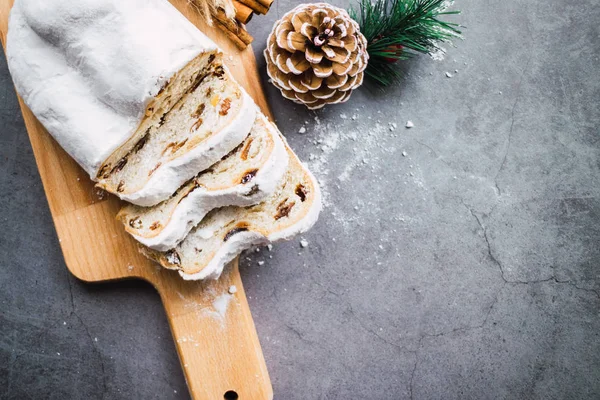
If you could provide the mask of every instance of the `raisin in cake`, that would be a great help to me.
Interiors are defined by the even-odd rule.
[[[321,208],[321,199],[319,187],[313,176],[289,149],[289,166],[282,182],[273,195],[260,204],[249,207],[225,207],[211,211],[187,236],[178,246],[165,252],[160,252],[146,248],[142,250],[145,255],[161,264],[165,268],[177,270],[184,279],[193,280],[219,277],[225,265],[242,251],[256,244],[288,239],[307,230],[315,223]]]
[[[203,218],[207,213],[215,208],[226,206],[249,206],[264,200],[273,193],[280,183],[288,165],[288,154],[278,130],[259,112],[252,129],[244,142],[218,162],[192,179],[183,186],[169,199],[155,206],[147,207],[128,205],[122,208],[117,217],[124,224],[126,231],[141,243],[151,248],[163,251],[175,247]]]
[[[167,198],[184,182],[232,150],[245,138],[254,121],[255,107],[251,99],[231,79],[221,65],[222,55],[215,44],[197,29],[166,0],[16,0],[10,15],[7,43],[7,60],[17,90],[27,105],[58,142],[101,186],[127,200],[144,205],[155,204]],[[192,117],[202,102],[207,106],[205,119]],[[214,87],[220,97],[210,96],[204,101],[208,87]],[[160,159],[140,159],[146,154],[154,156],[161,154]]]

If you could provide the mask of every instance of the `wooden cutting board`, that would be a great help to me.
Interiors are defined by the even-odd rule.
[[[24,119],[67,267],[80,281],[99,282],[131,278],[143,279],[151,283],[159,293],[165,308],[192,399],[213,400],[225,399],[258,400],[272,399],[273,394],[267,369],[239,274],[237,260],[229,265],[219,280],[204,283],[183,281],[176,273],[159,267],[142,256],[135,241],[127,234],[115,217],[122,203],[112,195],[98,193],[88,176],[57,144],[19,98]],[[170,0],[173,5],[223,49],[226,54],[225,59],[238,82],[243,85],[265,114],[271,115],[262,89],[254,55],[251,48],[241,52],[217,29],[206,26],[194,9],[189,6],[186,0]],[[0,31],[3,47],[6,43],[8,16],[14,0],[0,0]],[[238,291],[231,295],[228,290],[233,284]]]

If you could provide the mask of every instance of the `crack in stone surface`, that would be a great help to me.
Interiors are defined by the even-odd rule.
[[[524,77],[527,72],[529,68],[530,63],[533,57],[533,54],[531,54],[521,75],[517,88],[517,92],[513,106],[511,110],[511,122],[508,135],[507,136],[504,154],[498,170],[493,178],[495,189],[498,195],[502,195],[501,190],[498,184],[498,178],[503,169],[504,169],[511,146],[511,143],[514,129],[515,117],[515,111],[518,104],[521,98],[521,93],[522,85]]]
[[[348,309],[352,317],[363,329],[377,338],[381,341],[402,351],[412,352],[412,351],[403,346],[401,346],[388,340],[380,335],[375,331],[372,330],[365,326],[361,319],[356,315],[351,304],[350,306],[349,304]]]
[[[430,150],[436,158],[434,159],[438,160],[444,164],[451,169],[452,169],[452,166],[445,160],[440,155],[437,151],[430,146],[416,139],[414,139],[415,142],[420,145]]]
[[[481,219],[469,205],[461,198],[459,199],[461,203],[474,218],[484,234],[482,235],[487,247],[487,253],[492,262],[497,265],[502,279],[506,284],[508,281],[505,277],[504,268],[501,262],[496,257],[493,253],[490,238],[489,240],[487,228],[483,223]]]
[[[15,349],[16,345],[15,345],[17,337],[17,331],[15,330],[12,335],[12,344],[13,346],[10,357],[9,365],[8,378],[7,376],[8,381],[6,390],[5,395],[7,398],[10,392],[12,387],[14,368],[14,366],[17,360],[19,355],[17,354]]]
[[[305,338],[303,334],[298,330],[290,325],[286,323],[284,323],[284,326],[295,334],[301,340],[307,343],[313,343],[313,342]]]
[[[417,350],[413,352],[415,356],[415,361],[409,382],[409,389],[410,399],[413,400],[414,388],[414,380],[420,359],[420,355],[424,339],[429,338],[436,338],[459,332],[464,333],[478,329],[483,329],[487,324],[492,311],[499,299],[501,293],[507,285],[525,285],[553,281],[558,284],[567,284],[572,286],[577,289],[593,293],[600,299],[600,294],[597,290],[578,287],[576,284],[570,281],[561,281],[553,276],[550,278],[541,280],[527,281],[509,281],[505,280],[497,292],[485,315],[484,319],[481,324],[474,326],[457,328],[444,332],[433,334],[424,333],[420,336],[418,341]]]
[[[413,400],[414,398],[414,379],[416,371],[418,366],[419,360],[419,349],[418,350],[414,352],[415,357],[415,361],[409,382],[409,391],[410,399]],[[419,340],[419,347],[420,347],[421,340]]]
[[[570,285],[579,290],[588,292],[593,293],[600,299],[600,292],[597,290],[593,289],[583,288],[579,286],[577,286],[577,284],[571,281],[558,281],[557,279],[557,283],[566,283]]]
[[[324,295],[321,297],[325,297],[326,293],[332,294],[333,295],[337,297],[340,297],[340,294],[332,290],[328,287],[324,285],[318,281],[309,274],[309,279],[315,284],[320,287],[324,289]]]
[[[487,311],[481,324],[474,326],[456,328],[449,331],[432,334],[424,333],[419,338],[417,346],[417,350],[413,352],[415,356],[415,361],[409,382],[409,392],[411,400],[414,398],[414,379],[420,359],[420,354],[424,339],[441,337],[446,335],[459,332],[463,333],[478,329],[483,329],[486,325],[493,309],[497,302],[502,291],[505,287],[507,283],[503,283],[497,292]]]
[[[455,328],[451,330],[434,334],[430,334],[426,333],[421,336],[419,340],[419,346],[423,339],[431,337],[441,337],[450,334],[454,333],[459,332],[463,333],[478,329],[481,329],[485,327],[493,309],[496,304],[497,304],[500,294],[505,287],[507,283],[503,283],[496,293],[491,303],[486,312],[482,323],[478,325]]]
[[[580,290],[593,293],[600,299],[600,292],[594,289],[583,288],[579,286],[571,280],[559,280],[556,276],[555,268],[553,266],[553,272],[551,276],[545,279],[531,280],[510,280],[506,278],[504,267],[498,258],[494,254],[492,250],[491,241],[488,235],[488,230],[481,219],[472,208],[465,203],[463,199],[460,200],[462,204],[475,219],[483,232],[483,238],[486,243],[488,256],[499,267],[500,275],[505,284],[521,284],[525,285],[548,282],[552,281],[558,284],[568,284],[577,289]]]

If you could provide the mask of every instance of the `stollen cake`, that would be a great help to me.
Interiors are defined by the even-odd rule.
[[[17,90],[26,104],[57,141],[101,187],[133,203],[148,206],[166,199],[183,183],[233,149],[245,138],[253,123],[256,109],[251,99],[233,80],[222,66],[222,55],[216,45],[195,27],[166,0],[16,0],[11,12],[7,40],[7,61]],[[209,98],[203,126],[192,116],[209,86],[219,93]],[[141,161],[138,152],[154,156],[160,153],[160,158]],[[228,110],[226,115],[218,114],[223,110]]]
[[[249,206],[259,203],[272,194],[279,185],[288,166],[288,154],[278,130],[259,112],[253,127],[245,141],[207,170],[203,171],[184,185],[169,199],[157,205],[150,207],[127,205],[122,208],[117,217],[124,225],[126,231],[141,243],[151,248],[163,251],[175,247],[203,218],[212,209],[225,206]]]
[[[253,245],[288,239],[309,229],[316,221],[321,208],[321,195],[317,182],[310,172],[288,148],[289,158],[289,166],[282,182],[273,195],[260,204],[248,207],[224,207],[211,211],[186,237],[181,243],[174,248],[165,252],[161,252],[146,248],[141,250],[145,255],[161,264],[165,268],[177,270],[185,280],[192,280],[212,278],[217,280],[225,265],[241,252]]]
[[[214,43],[199,31],[166,0],[16,0],[10,15],[7,42],[7,60],[17,90],[26,104],[55,139],[82,167],[99,186],[132,204],[123,207],[118,216],[129,233],[142,244],[144,254],[167,268],[177,270],[184,279],[218,278],[227,263],[243,250],[255,244],[285,239],[309,229],[315,223],[321,208],[320,191],[315,179],[293,153],[276,127],[261,114],[252,100],[222,63],[223,55]]]

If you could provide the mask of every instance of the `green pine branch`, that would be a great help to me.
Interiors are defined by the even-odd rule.
[[[430,53],[439,49],[438,43],[446,41],[460,36],[459,24],[442,21],[438,17],[448,15],[457,14],[461,11],[444,11],[448,5],[448,0],[373,0],[359,0],[359,10],[349,9],[350,16],[359,23],[361,31],[368,41],[367,49],[370,58],[365,74],[382,86],[387,86],[397,80],[401,76],[395,61],[406,59],[418,53]]]

